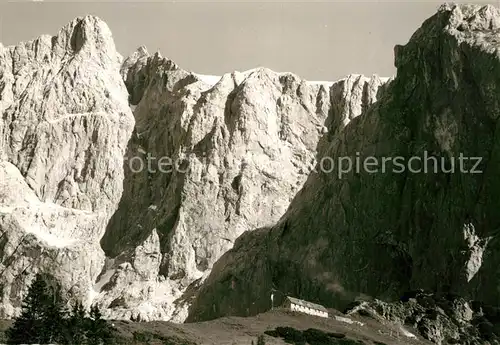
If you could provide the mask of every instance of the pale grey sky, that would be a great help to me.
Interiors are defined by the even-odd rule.
[[[151,53],[159,49],[163,55],[170,58],[183,68],[202,74],[217,74],[263,66],[279,71],[291,71],[308,80],[336,80],[350,73],[375,74],[388,77],[396,72],[393,66],[393,48],[395,44],[404,44],[423,21],[435,12],[441,1],[321,1],[275,1],[271,2],[255,1],[181,1],[169,2],[123,1],[90,2],[76,1],[10,2],[0,0],[0,40],[5,46],[34,38],[41,34],[54,34],[64,25],[76,17],[88,14],[96,15],[106,21],[112,31],[118,49],[124,57],[141,45],[145,45]],[[498,1],[467,1],[479,3],[498,3]]]

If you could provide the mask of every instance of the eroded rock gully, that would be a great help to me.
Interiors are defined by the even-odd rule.
[[[334,83],[308,82],[291,73],[277,73],[265,68],[227,74],[219,78],[201,76],[184,70],[158,53],[150,55],[144,47],[125,59],[117,53],[109,28],[95,16],[75,19],[55,36],[42,36],[35,40],[10,47],[0,46],[0,103],[2,116],[0,128],[0,269],[2,280],[0,292],[0,317],[11,317],[19,311],[22,295],[37,271],[49,273],[61,282],[69,298],[102,305],[106,317],[118,319],[183,321],[198,285],[205,279],[217,259],[233,246],[235,239],[246,231],[275,224],[284,213],[320,157],[347,124],[377,99],[385,88],[386,79],[353,75]],[[167,173],[159,171],[158,164],[163,157],[179,165]]]
[[[405,291],[414,289],[453,294],[488,305],[498,305],[500,268],[498,229],[500,225],[498,198],[500,162],[497,133],[500,95],[500,71],[499,48],[500,12],[492,6],[462,5],[443,5],[436,14],[424,22],[405,46],[396,46],[395,53],[397,75],[379,99],[353,120],[329,142],[325,154],[332,157],[355,157],[358,152],[361,157],[423,157],[424,152],[443,161],[449,168],[453,157],[481,157],[480,173],[454,172],[399,173],[389,169],[384,173],[357,172],[353,170],[338,179],[337,169],[332,173],[312,172],[277,224],[244,234],[214,266],[190,310],[188,321],[211,319],[223,315],[252,315],[269,308],[269,294],[272,288],[332,307],[342,308],[355,298],[397,300]]]

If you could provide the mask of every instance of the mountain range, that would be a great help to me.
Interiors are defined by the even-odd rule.
[[[270,310],[270,291],[278,291],[342,310],[355,299],[397,301],[406,291],[418,289],[456,295],[485,304],[499,304],[500,257],[498,253],[500,144],[496,131],[500,109],[500,11],[492,6],[446,4],[420,26],[405,46],[395,46],[396,77],[352,75],[334,82],[309,82],[292,73],[276,72],[263,67],[217,76],[201,75],[185,70],[159,53],[150,54],[144,46],[124,59],[117,51],[109,27],[95,15],[75,19],[53,36],[45,35],[0,50],[0,319],[16,316],[28,285],[38,271],[48,273],[61,283],[68,299],[100,304],[107,318],[139,321],[168,320],[176,322],[209,320],[224,316],[251,316]],[[424,157],[441,162],[441,169],[429,172],[344,169],[343,160]],[[477,162],[475,171],[452,170],[459,156]],[[336,163],[326,170],[324,162]]]

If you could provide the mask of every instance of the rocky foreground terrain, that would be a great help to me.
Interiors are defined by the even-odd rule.
[[[313,345],[394,345],[402,344],[409,345],[432,345],[432,343],[403,329],[400,325],[390,323],[382,324],[368,317],[358,315],[348,316],[339,316],[339,321],[334,318],[326,319],[288,312],[277,309],[251,317],[225,317],[205,322],[181,324],[161,321],[146,322],[118,321],[113,321],[116,339],[118,344],[149,345],[251,345],[253,340],[256,345],[258,336],[263,336],[266,345],[300,344],[303,334],[302,330],[326,336],[327,341],[322,337],[315,336],[320,342],[309,342]],[[0,344],[2,340],[2,332],[9,326],[10,322],[0,323]],[[276,336],[276,332],[280,332],[280,336]],[[284,332],[285,337],[281,336]]]
[[[345,311],[347,316],[367,318],[379,325],[404,325],[418,336],[384,341],[371,338],[372,343],[409,343],[422,337],[437,344],[498,344],[500,260],[498,203],[500,160],[496,131],[500,108],[500,10],[491,6],[444,5],[422,25],[405,46],[395,46],[396,77],[390,79],[352,75],[336,82],[309,82],[291,73],[279,73],[263,68],[216,77],[190,73],[159,53],[149,54],[144,46],[125,59],[117,52],[108,26],[93,15],[76,19],[55,34],[0,49],[0,318],[9,318],[18,314],[24,292],[36,273],[45,272],[61,283],[68,298],[100,305],[110,320],[201,322],[222,317],[268,315],[272,289]],[[426,155],[442,162],[440,169],[426,173],[356,170],[341,172],[336,164],[331,172],[319,168],[324,158],[354,157],[422,157]],[[480,157],[479,165],[462,171],[456,157]],[[279,331],[266,328],[266,336],[282,342]]]

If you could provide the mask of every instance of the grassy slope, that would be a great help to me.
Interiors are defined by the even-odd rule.
[[[349,338],[363,341],[367,345],[373,345],[377,342],[389,345],[427,345],[432,344],[421,339],[416,340],[397,334],[395,325],[384,325],[370,318],[358,316],[351,317],[351,319],[363,322],[364,326],[337,321],[332,317],[326,319],[280,310],[274,310],[252,317],[226,317],[206,322],[183,324],[176,324],[169,322],[139,322],[113,321],[117,333],[125,344],[172,344],[181,345],[190,343],[208,345],[250,345],[252,340],[256,343],[257,336],[268,330],[272,330],[279,326],[287,326],[302,330],[314,328],[329,332],[343,333]],[[281,339],[275,338],[265,335],[266,345],[285,344]],[[0,333],[9,327],[11,321],[0,321]],[[134,331],[143,334],[142,341],[134,341]],[[331,310],[331,315],[342,315],[338,312]],[[151,340],[143,340],[146,336]],[[154,337],[147,336],[154,333]],[[392,337],[390,334],[392,328]]]

